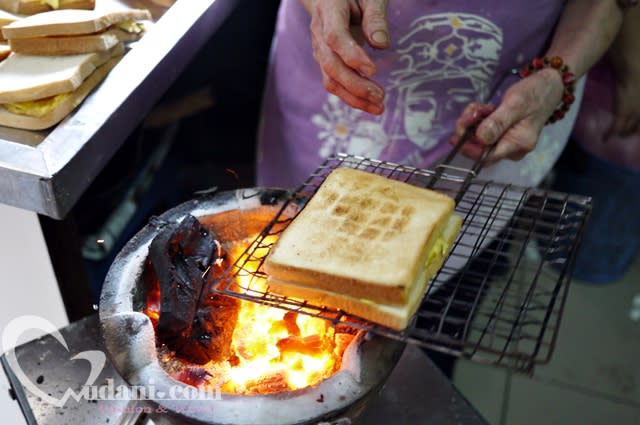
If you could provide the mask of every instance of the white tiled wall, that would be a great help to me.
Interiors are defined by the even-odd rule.
[[[37,315],[47,319],[57,327],[65,326],[68,322],[37,217],[35,213],[0,204],[0,331],[4,330],[7,323],[19,316],[27,314]],[[25,422],[16,402],[9,397],[8,390],[9,386],[4,372],[0,372],[0,423],[10,425],[21,425]],[[30,331],[20,342],[39,336],[44,332]],[[3,352],[10,347],[0,347]]]

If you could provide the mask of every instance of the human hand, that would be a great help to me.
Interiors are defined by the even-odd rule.
[[[386,15],[388,0],[301,0],[311,15],[311,31],[313,55],[320,68],[326,90],[341,98],[344,102],[355,108],[378,115],[383,113],[384,89],[372,79],[376,72],[376,66],[360,44],[364,42],[375,48],[384,49],[390,45],[390,41]]]
[[[559,103],[564,90],[561,76],[557,70],[548,68],[538,71],[512,85],[505,93],[501,102],[497,107],[493,105],[474,103],[469,104],[457,120],[455,133],[449,141],[455,146],[460,140],[468,127],[477,126],[475,133],[460,151],[463,155],[475,160],[479,159],[490,145],[496,144],[494,150],[487,156],[489,164],[505,158],[518,161],[535,148],[541,131]]]

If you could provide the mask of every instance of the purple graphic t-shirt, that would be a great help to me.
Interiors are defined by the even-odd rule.
[[[503,93],[516,79],[511,71],[543,53],[564,4],[561,0],[487,0],[483,1],[453,0],[406,0],[389,2],[388,15],[392,44],[385,50],[367,49],[379,70],[374,79],[386,89],[385,112],[379,117],[350,107],[324,89],[319,68],[312,56],[309,28],[310,16],[297,0],[283,0],[279,13],[264,101],[259,139],[257,168],[258,185],[294,187],[303,182],[328,155],[341,152],[421,167],[429,167],[452,147],[448,143],[457,119],[466,105],[472,101],[498,103]],[[532,171],[523,183],[536,183],[556,159],[556,153],[544,157],[544,171]],[[564,124],[566,128],[553,145],[558,154],[566,140],[570,125]],[[523,174],[528,167],[510,167]],[[530,166],[537,170],[541,164],[535,163]]]

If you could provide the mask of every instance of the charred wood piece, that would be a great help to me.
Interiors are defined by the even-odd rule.
[[[179,223],[170,223],[153,240],[149,249],[149,259],[160,284],[160,315],[157,328],[159,341],[164,343],[180,357],[197,364],[203,364],[211,360],[218,361],[230,355],[231,337],[237,316],[237,301],[221,296],[210,296],[209,285],[228,263],[220,244],[210,232],[192,215],[188,215]],[[225,311],[231,308],[231,314]]]

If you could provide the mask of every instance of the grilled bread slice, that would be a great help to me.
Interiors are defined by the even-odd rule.
[[[358,309],[355,305],[363,306],[359,310],[381,311],[378,306],[403,308],[412,311],[424,291],[429,280],[441,266],[460,228],[461,221],[454,213],[454,201],[446,195],[363,171],[349,168],[338,168],[331,173],[305,207],[285,230],[265,260],[264,267],[275,292],[300,297],[303,291],[311,302],[320,299],[330,307]],[[405,313],[397,312],[389,316],[404,317]],[[373,320],[377,317],[364,317]]]

